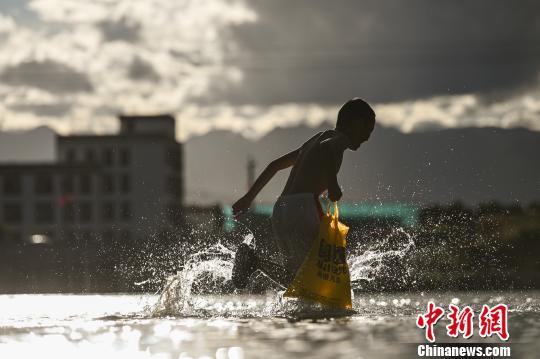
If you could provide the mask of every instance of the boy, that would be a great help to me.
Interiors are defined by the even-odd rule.
[[[277,171],[293,166],[283,192],[274,205],[271,220],[277,246],[283,259],[283,267],[257,256],[254,249],[245,243],[240,244],[235,257],[232,280],[237,288],[245,288],[250,276],[257,268],[285,287],[290,283],[309,252],[312,242],[317,236],[323,211],[318,197],[326,190],[330,201],[338,201],[343,195],[337,180],[337,174],[341,166],[344,150],[349,149],[356,151],[362,143],[368,140],[375,123],[375,112],[363,99],[355,98],[345,103],[339,110],[335,129],[317,133],[299,148],[271,162],[261,174],[247,193],[233,205],[233,214],[237,216],[247,210],[255,197]]]

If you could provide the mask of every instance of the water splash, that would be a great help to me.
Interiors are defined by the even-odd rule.
[[[200,317],[223,316],[252,317],[279,316],[301,318],[306,316],[310,318],[345,315],[349,312],[332,310],[319,304],[282,298],[283,291],[258,271],[252,276],[247,291],[240,292],[233,287],[231,280],[233,263],[235,252],[220,243],[218,243],[189,257],[180,271],[168,277],[153,312],[155,315],[192,316]],[[378,279],[390,277],[396,270],[395,262],[400,262],[406,254],[414,248],[413,236],[398,227],[379,241],[351,249],[348,259],[353,290],[369,290],[367,283],[375,283]],[[237,293],[237,301],[223,300],[223,294]],[[264,288],[258,292],[267,292],[262,296],[253,296],[254,288]],[[253,234],[249,233],[244,236],[245,240],[253,239]]]
[[[212,246],[208,249],[191,255],[184,265],[182,269],[175,274],[168,277],[164,287],[159,297],[155,310],[155,314],[164,315],[189,314],[196,305],[196,294],[203,291],[216,294],[226,292],[230,292],[232,288],[230,282],[232,271],[234,252],[221,244],[221,242]]]
[[[411,253],[415,246],[414,237],[404,229],[400,227],[394,229],[387,235],[382,237],[380,241],[376,241],[367,245],[359,245],[355,248],[349,249],[349,255],[347,260],[349,265],[352,285],[353,290],[374,290],[374,283],[383,279],[387,281],[406,281],[407,267],[403,260],[406,255]]]

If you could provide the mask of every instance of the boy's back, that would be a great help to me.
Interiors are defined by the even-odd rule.
[[[332,150],[333,140],[345,136],[334,130],[328,130],[323,132],[318,133],[303,144],[300,149],[283,191],[282,195],[301,193],[313,193],[317,199],[329,186],[329,175],[333,169],[333,174],[337,173],[341,165],[343,154],[342,152]]]

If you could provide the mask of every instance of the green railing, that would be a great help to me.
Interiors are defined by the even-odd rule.
[[[398,218],[404,226],[412,227],[416,225],[418,217],[418,208],[409,204],[401,203],[339,203],[340,214],[340,218],[346,219],[375,219]],[[229,206],[223,206],[223,211],[225,218],[224,229],[231,232],[235,227],[235,222],[232,215],[232,208]],[[273,205],[265,204],[257,204],[251,210],[256,214],[270,217],[272,214]]]

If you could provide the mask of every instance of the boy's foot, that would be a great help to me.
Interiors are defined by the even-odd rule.
[[[236,288],[244,288],[247,286],[249,277],[257,268],[257,263],[258,261],[254,249],[245,243],[241,243],[238,247],[235,256],[234,260],[234,264],[232,272],[232,281]]]

